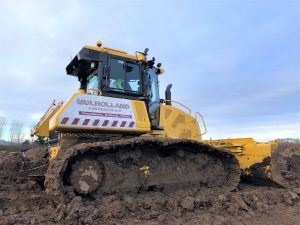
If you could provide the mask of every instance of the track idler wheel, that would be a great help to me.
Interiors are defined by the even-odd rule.
[[[100,163],[96,160],[87,158],[82,159],[75,162],[71,165],[71,170],[69,176],[70,183],[73,187],[75,191],[77,194],[85,196],[90,194],[96,191],[99,187],[103,179],[103,168]]]

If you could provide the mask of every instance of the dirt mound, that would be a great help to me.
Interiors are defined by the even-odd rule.
[[[35,223],[43,224],[47,221],[53,221],[53,215],[55,208],[53,202],[44,192],[36,182],[32,181],[20,181],[13,182],[7,179],[1,178],[0,189],[0,224],[37,224]]]
[[[213,220],[213,224],[224,224],[224,222],[239,224],[243,223],[243,218],[266,213],[273,209],[294,205],[298,200],[298,195],[294,192],[277,189],[262,188],[259,190],[248,190],[219,195],[214,193],[184,192],[177,192],[171,195],[159,193],[152,193],[135,196],[123,196],[120,198],[113,196],[105,197],[94,202],[84,201],[79,197],[75,197],[72,202],[65,207],[56,219],[57,222],[64,220],[70,221],[71,224],[79,224],[83,223],[88,224],[118,224],[121,220],[121,224],[143,224],[146,222],[149,224],[210,224]]]
[[[184,224],[265,224],[296,224],[299,219],[297,210],[300,210],[299,198],[296,193],[282,189],[259,187],[244,185],[240,186],[238,191],[224,194],[193,192],[177,192],[169,195],[157,192],[150,192],[138,195],[107,196],[93,201],[85,200],[78,196],[74,198],[69,204],[60,203],[54,200],[36,185],[33,183],[30,182],[26,183],[6,183],[0,190],[0,224],[109,224],[131,224],[171,224],[175,225]],[[281,216],[276,221],[272,220],[273,216],[278,216],[278,212]],[[285,211],[289,211],[289,216],[285,215]],[[259,217],[260,223],[255,223]]]
[[[20,169],[21,168],[24,161],[20,152],[12,152],[0,151],[0,178],[5,178],[16,179]]]
[[[279,170],[280,174],[284,179],[286,186],[292,187],[297,189],[300,194],[300,143],[279,143],[277,150],[273,152],[274,166],[278,167],[277,170]]]
[[[22,152],[0,151],[0,179],[9,179],[15,181],[21,179],[26,179],[29,177],[27,176],[44,175],[46,168],[47,170],[47,166],[46,149],[35,148]]]

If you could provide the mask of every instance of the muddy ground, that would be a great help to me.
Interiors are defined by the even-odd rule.
[[[288,189],[253,185],[241,183],[235,191],[225,194],[220,191],[211,192],[187,191],[179,191],[170,194],[155,192],[149,192],[138,195],[107,196],[92,202],[77,196],[68,204],[59,201],[47,195],[41,186],[35,182],[17,178],[24,161],[20,152],[0,151],[0,224],[127,224],[170,224],[174,225],[185,224],[210,224],[215,225],[220,224],[256,224],[260,225],[264,224],[300,224],[300,201],[299,197],[300,175],[300,149],[299,144],[280,144],[276,155],[280,163],[282,176],[291,185]],[[30,159],[38,158],[44,155],[42,151],[36,149],[26,154]]]

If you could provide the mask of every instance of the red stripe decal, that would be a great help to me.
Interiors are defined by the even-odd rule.
[[[109,122],[109,120],[105,120],[102,125],[103,126],[107,126]]]
[[[134,126],[135,122],[130,122],[129,126],[130,128]]]
[[[69,119],[70,118],[66,117],[62,119],[61,124],[63,124],[63,125],[67,123]]]
[[[125,127],[126,123],[126,121],[122,121],[121,125],[119,126],[124,127]]]
[[[112,127],[116,127],[116,126],[118,123],[118,121],[113,121],[112,126]]]
[[[75,118],[72,123],[72,125],[77,125],[80,119],[79,118]]]
[[[93,126],[97,126],[100,121],[101,120],[95,120],[92,125]]]
[[[85,126],[89,123],[90,119],[85,119],[83,123],[84,126],[85,124]]]

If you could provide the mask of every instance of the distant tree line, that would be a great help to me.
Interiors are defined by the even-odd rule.
[[[24,140],[25,135],[23,122],[17,120],[13,120],[10,124],[8,124],[6,118],[2,117],[0,117],[0,140],[2,139],[4,135],[4,131],[8,128],[8,137],[10,144],[21,144]]]
[[[2,137],[2,135],[3,135],[6,124],[6,119],[4,117],[0,117],[0,141]]]
[[[278,139],[276,140],[280,143],[288,143],[286,142],[291,143],[300,143],[300,139],[296,138],[280,138],[282,139]]]

